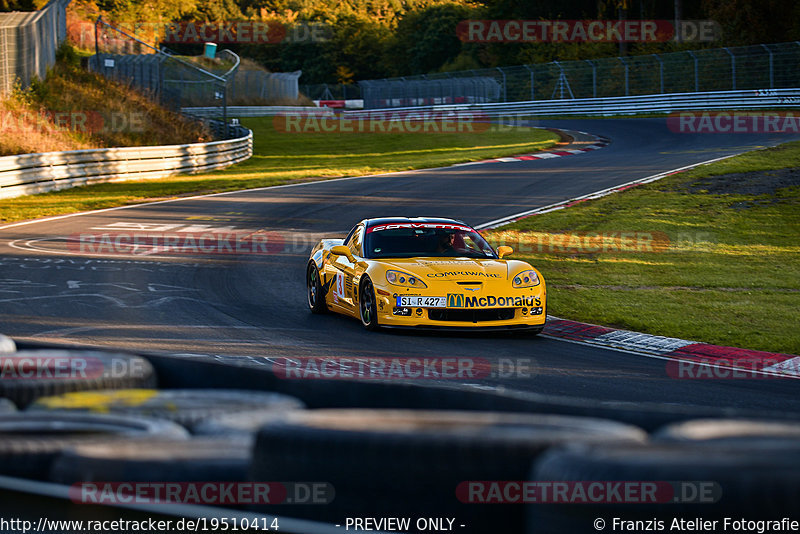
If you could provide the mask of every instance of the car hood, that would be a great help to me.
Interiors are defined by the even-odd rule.
[[[511,263],[504,260],[475,258],[461,258],[446,257],[442,258],[417,258],[384,260],[380,262],[388,268],[395,268],[415,275],[426,282],[435,281],[449,281],[458,282],[471,281],[478,282],[506,281],[515,273],[511,273]]]

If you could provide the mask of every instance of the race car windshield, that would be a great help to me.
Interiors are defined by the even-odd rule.
[[[434,226],[406,225],[386,225],[386,226],[370,228],[365,237],[365,252],[368,258],[450,257],[485,258],[498,258],[492,248],[480,234],[471,228],[453,225],[445,228]]]

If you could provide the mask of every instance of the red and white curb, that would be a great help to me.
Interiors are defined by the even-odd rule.
[[[528,154],[515,156],[497,158],[472,162],[461,163],[452,165],[451,167],[456,167],[476,165],[491,163],[500,163],[526,161],[557,158],[567,156],[576,155],[600,149],[606,146],[611,142],[608,138],[592,136],[596,138],[593,144],[577,149],[565,149]],[[578,132],[578,133],[589,136],[586,132]]]
[[[549,337],[591,345],[660,357],[667,360],[666,372],[670,377],[678,379],[753,378],[778,377],[800,377],[800,356],[714,345],[681,339],[640,333],[573,321],[548,316],[548,322],[542,334]]]
[[[674,378],[746,378],[769,377],[800,377],[800,356],[713,345],[675,338],[646,334],[583,323],[548,316],[548,322],[543,335],[559,339],[667,359],[667,374]],[[660,179],[692,168],[733,157],[734,154],[694,164],[639,179],[620,185],[491,221],[474,227],[479,230],[494,229],[534,215],[542,214],[570,207],[585,201],[599,198]]]

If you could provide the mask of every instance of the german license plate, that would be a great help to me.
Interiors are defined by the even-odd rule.
[[[433,308],[446,308],[446,297],[442,296],[433,297],[417,296],[397,296],[397,307],[410,307]]]

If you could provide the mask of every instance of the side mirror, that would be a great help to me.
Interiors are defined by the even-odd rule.
[[[344,256],[348,258],[351,262],[354,261],[353,255],[349,248],[343,245],[339,245],[331,248],[330,252],[335,255],[340,256]]]
[[[497,253],[500,259],[501,257],[501,260],[504,256],[508,256],[514,252],[513,248],[512,248],[508,246],[499,246],[497,249]]]

